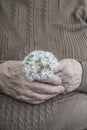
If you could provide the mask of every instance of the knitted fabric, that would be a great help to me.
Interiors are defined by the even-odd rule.
[[[83,77],[83,81],[78,91],[87,92],[87,79],[86,81],[87,71],[87,24],[86,22],[87,4],[86,0],[0,0],[0,11],[4,17],[4,13],[8,22],[14,27],[17,32],[18,36],[26,43],[26,46],[21,49],[19,53],[13,60],[23,60],[26,55],[30,52],[34,50],[42,50],[51,52],[60,60],[64,58],[72,58],[77,60],[81,62],[83,66],[84,72]],[[78,130],[87,128],[87,109],[86,111],[87,103],[87,97],[84,93],[80,94],[79,92],[74,92],[64,95],[59,95],[41,104],[37,105],[33,105],[18,101],[4,94],[0,94],[0,130]],[[6,60],[2,57],[7,54],[10,49],[15,46],[16,43],[14,37],[13,40],[11,34],[9,30],[7,31],[3,24],[0,18],[0,60]],[[81,106],[81,102],[83,103]]]

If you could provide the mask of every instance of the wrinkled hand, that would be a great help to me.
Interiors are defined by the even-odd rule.
[[[46,100],[51,98],[59,94],[64,92],[65,89],[64,88],[61,84],[61,78],[56,75],[55,75],[50,79],[45,80],[47,81],[43,81],[43,83],[38,81],[31,82],[30,83],[27,79],[24,72],[24,68],[22,67],[24,67],[21,61],[7,61],[4,63],[0,64],[0,88],[2,91],[3,92],[8,95],[13,97],[13,98],[17,99],[21,101],[30,102],[28,103],[37,104],[43,102]],[[49,83],[51,84],[48,84]]]
[[[57,72],[58,77],[60,77],[62,81],[62,85],[65,89],[65,93],[68,92],[74,91],[74,90],[78,88],[81,82],[82,76],[82,69],[81,65],[77,60],[71,59],[64,59],[60,61],[59,60],[59,64]]]

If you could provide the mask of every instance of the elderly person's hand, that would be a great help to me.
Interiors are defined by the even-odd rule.
[[[28,81],[26,77],[23,68],[24,70],[23,65],[21,61],[7,61],[4,63],[0,64],[0,88],[2,92],[6,94],[15,98],[16,99],[27,102],[34,104],[37,104],[45,101],[46,100],[51,98],[59,94],[64,92],[65,89],[64,88],[61,84],[61,78],[56,75],[55,75],[50,79],[45,80],[44,83],[37,81],[32,82]]]
[[[60,77],[62,81],[62,87],[63,85],[65,89],[65,93],[68,92],[74,91],[74,90],[78,88],[81,82],[82,76],[82,67],[80,63],[81,62],[76,61],[78,60],[70,59],[64,59],[60,61],[59,60],[59,64],[57,72],[58,77]]]
[[[62,83],[61,82],[62,87],[66,88],[65,89],[65,92],[64,93],[70,92],[76,90],[79,86],[81,82],[82,78],[82,67],[80,63],[81,62],[76,61],[78,60],[72,59],[62,59],[64,60],[60,60],[59,63],[58,67],[55,71],[55,75],[59,76],[57,77],[60,78]],[[56,80],[56,85],[58,85],[56,79],[55,81],[55,77],[54,76],[52,81],[48,80],[50,79],[43,80],[43,82],[47,82],[47,80],[49,84],[54,83]]]

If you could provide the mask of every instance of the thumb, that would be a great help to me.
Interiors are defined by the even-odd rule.
[[[61,61],[60,61],[58,66],[57,67],[54,71],[54,73],[57,73],[62,71],[63,67],[63,65]]]

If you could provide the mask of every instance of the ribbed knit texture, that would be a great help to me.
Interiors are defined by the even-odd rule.
[[[33,50],[38,49],[50,51],[54,53],[59,60],[66,58],[73,58],[80,61],[87,62],[87,34],[86,13],[87,13],[85,0],[0,0],[0,6],[3,10],[3,11],[6,16],[8,21],[13,25],[17,32],[19,37],[27,44],[19,53],[15,60],[22,60],[27,54]],[[87,122],[87,115],[85,107],[86,102],[84,102],[81,108],[85,111],[78,116],[78,108],[80,112],[80,108],[77,107],[82,101],[87,101],[87,95],[85,98],[83,93],[82,96],[78,93],[72,92],[72,94],[68,94],[64,96],[63,95],[57,96],[41,104],[37,105],[33,105],[21,102],[18,101],[8,96],[0,94],[0,130],[79,130],[87,127],[87,126],[84,120]],[[10,33],[4,26],[2,21],[0,21],[0,59],[4,61],[3,56],[7,54],[11,46],[16,44],[15,40],[11,39],[12,37]],[[71,119],[72,112],[73,113],[75,113]],[[83,118],[80,117],[84,114]],[[67,121],[69,125],[65,123]],[[79,98],[82,97],[82,100]],[[74,110],[73,108],[74,105]]]

